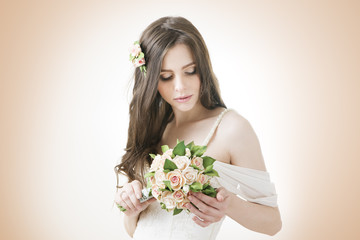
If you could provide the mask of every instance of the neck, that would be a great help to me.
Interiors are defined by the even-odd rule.
[[[189,123],[198,121],[207,117],[210,110],[206,109],[205,107],[200,104],[197,105],[192,109],[188,111],[184,112],[176,109],[173,109],[174,115],[174,123],[176,127],[180,127],[181,126]]]

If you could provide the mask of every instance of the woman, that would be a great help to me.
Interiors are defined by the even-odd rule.
[[[207,48],[198,30],[186,19],[179,17],[164,17],[154,22],[145,29],[133,54],[140,57],[132,59],[136,65],[133,98],[130,105],[130,119],[126,152],[120,164],[115,167],[115,172],[127,175],[129,181],[116,193],[115,202],[126,209],[124,221],[128,234],[136,239],[215,239],[225,215],[230,217],[248,229],[270,235],[276,234],[281,228],[280,214],[277,206],[275,189],[266,170],[257,137],[248,121],[234,111],[228,111],[221,98],[216,77],[213,72]],[[187,205],[191,215],[183,212],[175,216],[161,209],[155,198],[142,203],[138,200],[141,196],[141,190],[144,185],[144,174],[152,163],[148,153],[160,152],[160,146],[166,144],[173,148],[178,138],[186,143],[193,141],[198,145],[207,145],[206,155],[216,158],[214,167],[219,173],[220,177],[216,179],[218,186],[216,199],[200,193],[193,193],[188,197],[192,203]]]

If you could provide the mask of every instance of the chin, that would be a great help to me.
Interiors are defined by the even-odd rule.
[[[172,105],[173,109],[175,109],[182,112],[188,112],[194,109],[195,108],[194,104],[177,104],[173,106]]]

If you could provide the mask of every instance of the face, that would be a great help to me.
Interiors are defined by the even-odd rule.
[[[200,79],[192,53],[186,45],[182,44],[178,44],[169,50],[164,57],[160,74],[160,78],[158,84],[158,90],[163,99],[172,106],[173,110],[185,112],[190,110],[200,105],[199,99],[200,87]]]

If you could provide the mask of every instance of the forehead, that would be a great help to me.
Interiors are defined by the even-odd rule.
[[[171,69],[175,70],[176,69],[180,69],[184,66],[195,61],[192,53],[190,49],[187,45],[183,44],[176,44],[175,46],[168,50],[164,57],[162,64],[162,69]]]

